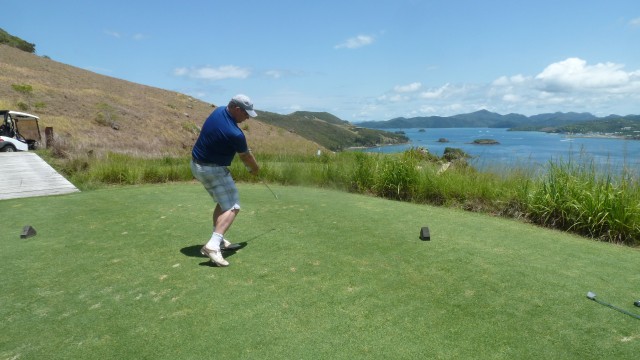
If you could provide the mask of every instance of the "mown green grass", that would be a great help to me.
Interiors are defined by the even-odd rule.
[[[454,160],[445,172],[441,167],[448,156],[440,159],[419,149],[411,149],[399,154],[374,154],[348,152],[318,156],[286,155],[257,155],[261,168],[260,179],[256,179],[245,170],[241,161],[236,158],[230,168],[236,180],[251,182],[264,180],[286,185],[317,186],[421,204],[438,205],[519,219],[605,241],[633,246],[640,246],[640,184],[638,173],[627,169],[623,174],[600,172],[587,157],[549,162],[546,169],[536,174],[533,170],[524,168],[504,169],[500,171],[478,171],[463,161]],[[188,181],[192,179],[188,158],[137,158],[129,155],[111,154],[101,158],[84,157],[62,160],[50,157],[46,151],[44,156],[80,189],[93,189],[111,184],[126,185]]]
[[[227,237],[248,246],[228,257],[230,268],[214,268],[197,251],[210,234],[211,200],[199,183],[111,187],[64,196],[2,200],[3,230],[0,234],[0,319],[0,359],[72,358],[77,359],[137,358],[172,359],[220,358],[237,359],[390,359],[442,358],[491,359],[635,359],[640,349],[640,321],[586,299],[586,291],[594,291],[600,299],[638,313],[631,303],[640,297],[640,253],[635,249],[590,240],[497,217],[315,188],[270,185],[280,198],[276,200],[262,184],[239,184],[244,207]],[[20,239],[21,228],[29,223],[39,232],[34,238]],[[431,228],[431,242],[417,239],[422,226]]]

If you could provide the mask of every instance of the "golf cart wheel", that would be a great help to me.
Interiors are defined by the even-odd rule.
[[[0,150],[0,152],[15,152],[16,150],[13,146],[9,145],[7,146],[6,146]]]

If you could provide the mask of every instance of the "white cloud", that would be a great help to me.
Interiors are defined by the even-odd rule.
[[[425,78],[416,78],[415,82],[399,83],[376,95],[360,97],[356,100],[332,99],[324,95],[282,94],[278,99],[278,107],[272,106],[270,111],[295,110],[290,104],[300,105],[298,109],[327,111],[346,120],[354,121],[369,120],[386,120],[398,117],[431,116],[448,116],[472,112],[484,109],[502,114],[517,113],[527,115],[558,112],[590,112],[598,116],[638,114],[640,101],[640,69],[626,69],[624,65],[614,62],[591,63],[576,56],[548,64],[528,73],[515,71],[480,83],[427,83]],[[287,70],[271,70],[270,76],[288,76]],[[187,74],[190,69],[183,69]]]
[[[292,105],[285,107],[284,108],[291,112],[300,111],[304,108],[301,105],[297,104],[292,104]]]
[[[509,77],[505,76],[501,76],[501,77],[493,81],[492,85],[499,86],[506,86],[522,84],[531,79],[530,77],[527,77],[520,74],[512,76]]]
[[[136,41],[140,41],[145,39],[149,36],[147,36],[141,33],[137,33],[132,36],[115,31],[111,30],[103,30],[104,34],[117,39],[126,39],[130,38]]]
[[[534,74],[503,75],[490,82],[475,84],[466,83],[456,84],[447,83],[427,88],[419,82],[397,86],[371,101],[376,105],[376,109],[368,109],[369,115],[382,114],[389,114],[388,118],[433,115],[446,116],[486,109],[503,114],[514,113],[529,115],[551,112],[563,111],[590,112],[597,115],[604,116],[612,113],[623,114],[638,113],[638,103],[640,103],[640,70],[627,71],[624,65],[612,62],[606,62],[591,64],[582,59],[575,57],[549,64]],[[378,115],[378,119],[383,120],[382,116]]]
[[[637,113],[637,103],[640,99],[640,71],[625,71],[624,65],[608,62],[591,65],[581,58],[569,58],[562,61],[550,64],[535,76],[518,75],[514,76],[501,76],[486,87],[485,96],[494,111],[528,113],[552,112],[561,111],[584,111],[602,115],[607,115],[612,112],[619,113]]]
[[[141,33],[136,33],[138,34],[134,34],[132,38],[137,41],[143,40],[147,38],[147,36]]]
[[[175,68],[173,72],[175,76],[184,76],[188,74],[189,70],[186,68]]]
[[[543,89],[553,92],[582,91],[591,89],[596,90],[609,90],[616,88],[627,86],[630,84],[631,74],[623,71],[623,65],[615,64],[610,62],[593,65],[587,65],[586,61],[578,58],[568,58],[568,59],[549,65],[539,74],[535,78],[540,81]]]
[[[123,36],[118,32],[109,30],[105,30],[104,32],[105,34],[115,38],[120,38]]]
[[[447,83],[441,87],[436,89],[427,91],[420,93],[419,97],[423,99],[437,99],[441,98],[446,97],[450,89],[450,84]]]
[[[305,72],[296,70],[280,69],[272,69],[263,72],[263,75],[270,78],[275,79],[287,78],[292,77],[296,77],[308,75]]]
[[[174,71],[174,75],[179,76],[184,76],[195,79],[212,80],[212,81],[228,79],[246,79],[252,72],[248,69],[232,65],[227,65],[225,66],[220,66],[216,68],[207,66],[198,68],[176,68]]]
[[[396,95],[391,95],[387,97],[387,100],[394,103],[402,102],[407,101],[411,98],[404,96],[403,96],[399,94],[394,94]]]
[[[359,48],[368,45],[372,44],[374,41],[374,37],[367,35],[359,35],[348,39],[344,42],[335,46],[335,49],[345,48],[352,49]]]
[[[381,104],[388,103],[392,103],[405,102],[411,100],[411,97],[402,95],[400,94],[384,94],[376,98],[377,102],[377,103]]]
[[[640,17],[637,18],[633,19],[629,22],[629,25],[632,27],[640,27]]]
[[[420,89],[422,85],[420,82],[413,82],[413,83],[406,85],[399,85],[394,87],[394,91],[400,93],[414,92]]]
[[[516,103],[520,102],[522,100],[520,96],[515,94],[505,94],[502,98],[504,102]]]
[[[436,113],[437,109],[436,107],[428,105],[422,105],[419,109],[419,113],[422,114],[432,114]]]
[[[265,75],[272,78],[277,79],[281,78],[283,76],[283,72],[279,70],[269,70],[265,72]]]

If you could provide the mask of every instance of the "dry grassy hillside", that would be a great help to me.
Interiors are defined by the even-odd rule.
[[[0,107],[17,111],[19,102],[29,105],[27,112],[40,116],[43,135],[45,127],[53,127],[58,142],[66,145],[70,153],[82,154],[91,151],[96,154],[112,151],[143,156],[188,155],[203,121],[215,106],[179,93],[142,85],[94,73],[0,44]],[[277,127],[260,122],[259,117],[241,124],[252,148],[257,153],[314,153],[320,146],[297,135]],[[33,90],[28,94],[17,92],[11,85],[31,85]],[[220,99],[225,106],[228,99]]]

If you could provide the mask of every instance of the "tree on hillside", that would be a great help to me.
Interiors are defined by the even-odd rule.
[[[31,100],[33,93],[33,88],[31,85],[25,84],[12,84],[12,89],[26,97],[27,102],[26,104],[22,102],[18,103],[18,107],[22,110],[28,110],[31,106]]]
[[[4,29],[0,28],[0,44],[4,44],[13,47],[17,48],[23,51],[31,53],[35,53],[35,45],[10,34],[5,31]]]
[[[105,126],[109,126],[115,130],[119,130],[119,126],[116,122],[117,118],[116,110],[110,105],[106,103],[100,103],[96,104],[97,110],[95,121],[99,124]]]

